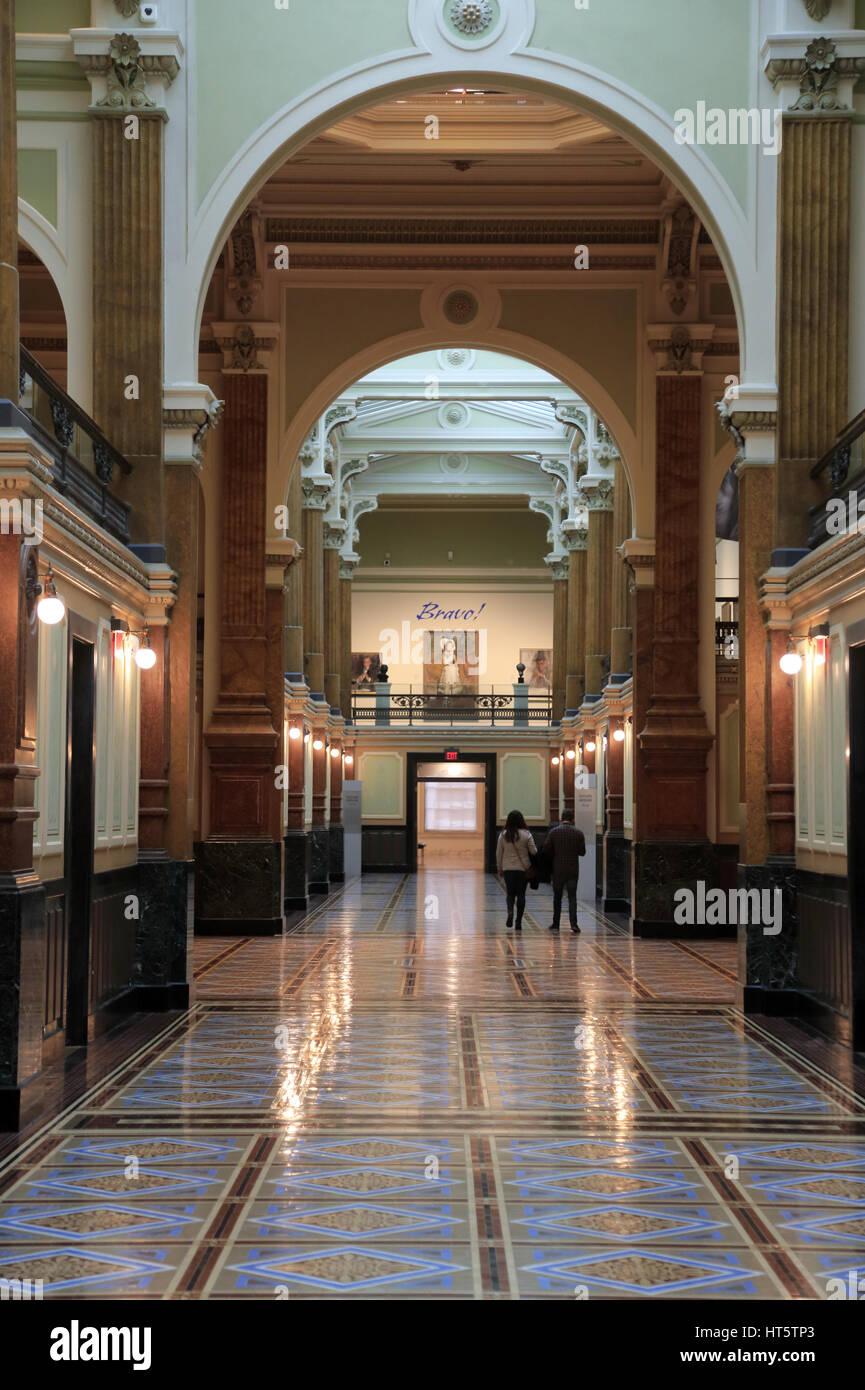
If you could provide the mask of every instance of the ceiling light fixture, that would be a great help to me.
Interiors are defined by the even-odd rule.
[[[52,568],[49,564],[44,583],[40,588],[42,595],[37,605],[37,614],[39,621],[49,626],[56,625],[64,619],[66,611],[64,602],[57,594]]]

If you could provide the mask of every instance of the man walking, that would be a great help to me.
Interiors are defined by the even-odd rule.
[[[566,810],[562,812],[561,822],[546,836],[541,853],[550,864],[553,889],[553,923],[548,930],[559,931],[563,893],[567,891],[568,897],[570,924],[573,933],[579,934],[580,930],[577,920],[577,890],[579,871],[579,858],[586,854],[585,834],[574,825],[573,812]]]

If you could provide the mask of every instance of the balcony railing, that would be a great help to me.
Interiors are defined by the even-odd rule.
[[[35,428],[32,432],[52,459],[52,486],[125,545],[129,543],[129,505],[122,502],[109,489],[116,473],[131,474],[132,468],[127,459],[110,443],[87,413],[63,390],[25,348],[20,347],[18,409],[26,414]],[[11,417],[4,424],[15,423]]]
[[[352,699],[352,719],[358,725],[385,727],[411,727],[430,724],[450,726],[465,724],[522,728],[550,725],[552,718],[552,696],[548,692],[530,693],[528,686],[517,694],[511,686],[507,691],[497,692],[494,687],[484,692],[448,696],[415,691],[411,685],[380,693],[373,691],[354,692]]]
[[[865,411],[861,411],[839,435],[835,443],[810,471],[811,478],[822,482],[827,489],[824,501],[809,510],[810,521],[809,548],[814,549],[836,534],[855,529],[865,530]],[[863,511],[859,511],[860,500],[863,504]]]

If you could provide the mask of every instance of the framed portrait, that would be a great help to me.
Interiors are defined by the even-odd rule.
[[[423,684],[424,694],[456,698],[474,696],[478,691],[479,661],[478,633],[437,630],[425,633],[424,640]]]
[[[374,687],[379,678],[381,659],[379,653],[361,653],[351,652],[351,685],[353,690],[374,692]]]
[[[520,649],[520,661],[525,667],[524,677],[525,683],[533,690],[549,692],[552,688],[553,651],[547,648]]]

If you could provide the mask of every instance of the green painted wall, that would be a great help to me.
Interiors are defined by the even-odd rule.
[[[404,764],[401,757],[392,753],[370,754],[361,755],[358,775],[362,781],[362,816],[400,821],[404,818],[403,796]]]
[[[394,335],[420,326],[420,290],[347,290],[335,296],[334,290],[298,289],[286,292],[286,322],[290,336],[286,365],[286,412],[289,420],[328,373],[351,356],[368,346]],[[338,332],[334,331],[334,308],[338,299]]]
[[[198,194],[199,202],[234,152],[272,114],[284,107],[291,98],[328,76],[385,52],[412,48],[407,21],[407,6],[400,0],[290,0],[290,8],[277,10],[272,0],[257,0],[254,6],[231,0],[195,0],[196,86],[198,133]]]
[[[450,568],[456,571],[465,567],[518,568],[541,568],[549,547],[546,540],[547,520],[529,511],[527,500],[524,512],[394,511],[386,510],[365,514],[359,520],[360,550],[365,567],[382,565],[386,553],[390,554],[392,568],[423,566],[436,570],[440,577]],[[437,499],[431,496],[429,500],[430,509],[447,504],[447,498]],[[453,551],[454,561],[448,562],[447,551]]]
[[[531,47],[572,55],[585,63],[612,74],[671,114],[681,107],[695,109],[699,100],[725,109],[751,106],[749,75],[753,65],[752,21],[755,9],[750,0],[724,0],[720,5],[703,0],[591,0],[588,10],[576,10],[573,0],[540,0]],[[746,207],[748,150],[735,146],[706,146],[706,152],[728,180],[742,206]]]
[[[410,49],[406,0],[319,0],[289,0],[285,10],[266,0],[258,0],[253,9],[234,0],[194,0],[197,127],[197,193],[199,202],[238,149],[271,116],[325,77],[387,53]],[[724,4],[698,0],[591,0],[589,10],[577,10],[572,0],[541,0],[531,47],[568,56],[595,67],[646,96],[672,115],[680,107],[694,108],[699,100],[724,108],[749,106],[753,49],[751,0],[724,0]],[[743,206],[747,205],[749,149],[737,146],[706,146],[706,154],[724,174]],[[454,69],[472,70],[472,55],[454,52]]]
[[[15,27],[17,33],[50,33],[55,34],[68,33],[72,28],[90,27],[90,0],[17,0],[15,18]]]
[[[865,0],[856,0],[855,9],[855,27],[861,30],[865,30]]]
[[[546,820],[544,804],[544,761],[535,755],[508,755],[502,757],[499,762],[500,808],[503,817],[512,809],[520,809],[527,818]]]
[[[635,290],[594,290],[583,288],[571,292],[559,290],[503,291],[501,328],[530,335],[558,350],[576,362],[591,362],[593,374],[608,391],[632,425],[636,427],[636,384],[637,303]]]
[[[19,90],[79,90],[89,93],[89,84],[83,71],[77,63],[30,61],[18,61],[16,65],[16,85]],[[21,112],[18,117],[26,119],[26,113]]]
[[[41,213],[52,226],[57,226],[58,210],[57,187],[57,150],[18,150],[18,195]]]

